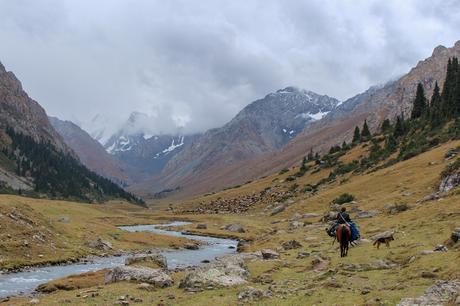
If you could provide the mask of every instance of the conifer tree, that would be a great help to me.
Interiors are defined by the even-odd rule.
[[[314,160],[314,156],[312,148],[311,148],[309,153],[308,154],[307,159],[309,160],[307,161],[311,161]]]
[[[307,169],[306,165],[307,161],[307,159],[305,156],[302,161],[301,167],[300,168],[300,172],[305,173]]]
[[[371,134],[368,127],[367,122],[367,120],[365,120],[362,128],[361,137],[361,141],[370,139],[371,135]]]
[[[396,121],[394,130],[393,135],[396,138],[398,138],[404,135],[404,122],[402,117],[398,116]]]
[[[416,92],[416,96],[413,105],[412,113],[411,114],[411,118],[414,119],[421,117],[426,114],[427,109],[425,93],[424,94],[424,89],[421,83],[418,83]]]
[[[391,124],[389,119],[385,119],[382,123],[381,130],[382,133],[385,133],[389,131],[391,127]]]
[[[430,104],[430,122],[433,127],[435,127],[439,126],[442,122],[442,116],[441,103],[442,103],[441,99],[440,90],[437,82],[436,81],[435,85],[431,99]]]
[[[393,135],[389,135],[386,139],[385,144],[385,150],[387,154],[391,154],[392,153],[396,150],[397,146],[397,142],[394,136]]]
[[[343,141],[341,148],[344,152],[345,151],[349,149],[348,144],[345,142],[347,141]]]
[[[361,140],[361,134],[358,126],[356,126],[354,132],[354,134],[352,142],[353,143],[355,144],[360,142]]]

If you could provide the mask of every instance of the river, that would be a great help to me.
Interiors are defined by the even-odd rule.
[[[0,298],[31,293],[38,285],[57,279],[76,274],[124,265],[124,261],[128,255],[118,256],[113,256],[97,258],[88,263],[78,263],[66,265],[49,266],[33,268],[27,271],[5,274],[0,274]],[[188,235],[180,232],[167,230],[165,227],[186,225],[191,223],[185,222],[177,221],[166,224],[148,225],[122,226],[118,228],[132,232],[141,231],[145,231],[179,237],[183,237],[192,240],[198,240],[204,244],[197,250],[189,250],[185,249],[175,250],[159,250],[167,259],[169,269],[198,265],[205,260],[212,260],[220,256],[236,252],[237,241],[233,240],[194,235]]]

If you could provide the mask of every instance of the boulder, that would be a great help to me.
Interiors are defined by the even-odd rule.
[[[302,259],[310,256],[310,253],[306,252],[299,252],[296,258],[298,259]]]
[[[165,270],[159,269],[154,269],[145,267],[119,266],[121,267],[116,267],[108,271],[105,276],[105,284],[114,283],[124,281],[131,281],[150,284],[160,288],[172,286],[173,282],[171,277]]]
[[[238,299],[239,301],[248,302],[258,300],[264,297],[271,296],[271,294],[269,291],[265,291],[260,289],[251,287],[248,287],[242,291],[241,290],[238,294]]]
[[[246,283],[250,275],[248,270],[242,258],[237,256],[225,256],[209,264],[197,268],[193,271],[189,272],[180,283],[179,287],[191,291],[197,291],[205,289],[210,289],[240,285]]]
[[[167,261],[166,257],[160,254],[149,254],[147,255],[137,255],[129,257],[125,259],[125,265],[127,265],[146,264],[150,266],[153,265],[158,267],[159,268],[167,268]]]
[[[185,249],[192,250],[197,250],[199,249],[199,245],[198,245],[194,243],[185,243],[184,246]]]
[[[356,272],[359,271],[364,271],[383,270],[392,269],[397,267],[397,265],[393,263],[387,261],[381,260],[377,260],[372,262],[359,264],[357,263],[355,264],[353,263],[339,265],[343,270]]]
[[[297,221],[301,219],[302,219],[302,215],[298,213],[296,213],[291,217],[291,221]]]
[[[457,243],[460,239],[460,227],[458,228],[457,228],[453,231],[451,235],[451,239],[453,243]]]
[[[197,224],[196,229],[207,229],[207,224]]]
[[[438,192],[431,194],[426,196],[420,200],[419,199],[418,203],[422,203],[430,201],[432,201],[440,199],[440,196]]]
[[[304,213],[302,217],[306,219],[311,218],[316,218],[320,217],[320,215],[316,213]]]
[[[262,258],[265,259],[279,259],[280,256],[279,253],[271,249],[263,249],[262,251],[261,249]]]
[[[460,172],[454,172],[442,178],[439,188],[439,192],[444,193],[442,192],[447,192],[454,188],[460,184]]]
[[[272,209],[271,214],[272,216],[280,213],[284,211],[285,210],[285,206],[283,205],[279,205]]]
[[[373,210],[369,211],[361,211],[356,214],[356,218],[371,218],[379,214],[380,212],[376,210]]]
[[[225,230],[227,230],[233,232],[244,233],[246,232],[242,225],[236,223],[234,224],[230,224],[225,226]]]
[[[437,245],[434,250],[434,251],[439,252],[447,252],[448,250],[449,249],[445,246],[441,244],[439,245]]]
[[[237,252],[240,252],[238,253],[245,251],[248,246],[249,246],[249,242],[248,242],[244,240],[239,240],[237,246]]]
[[[331,211],[327,213],[323,216],[322,221],[325,222],[333,221],[337,219],[337,212]]]
[[[283,242],[282,245],[283,249],[286,250],[296,249],[302,247],[302,246],[298,241],[294,240],[290,240],[290,241]]]
[[[449,303],[454,301],[460,291],[460,280],[454,280],[450,281],[439,281],[434,284],[428,288],[422,296],[415,298],[405,298],[400,301],[397,305],[398,306],[431,305],[445,305]]]
[[[89,241],[89,246],[96,249],[103,250],[107,251],[112,249],[112,244],[108,241],[103,240],[101,237],[98,237],[98,238],[90,242]]]
[[[288,229],[290,230],[294,230],[299,228],[303,225],[298,221],[294,221],[290,222]]]

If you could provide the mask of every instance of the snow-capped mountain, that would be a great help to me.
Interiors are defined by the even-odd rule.
[[[191,144],[185,146],[172,158],[159,176],[133,187],[137,191],[175,187],[180,186],[195,179],[203,178],[207,175],[225,166],[244,160],[248,160],[263,154],[273,152],[280,149],[308,127],[310,123],[320,120],[336,107],[340,103],[337,99],[324,95],[320,95],[313,92],[293,87],[286,87],[251,103],[243,109],[229,122],[222,127],[214,129],[208,131]]]
[[[104,144],[106,151],[121,161],[138,170],[140,175],[137,179],[147,176],[156,174],[160,172],[168,161],[177,154],[189,143],[198,137],[197,135],[155,135],[149,131],[145,131],[148,125],[146,121],[151,119],[147,115],[139,112],[133,112],[128,119],[123,127],[115,134],[110,137]]]

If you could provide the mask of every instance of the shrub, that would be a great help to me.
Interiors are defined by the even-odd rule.
[[[333,204],[337,204],[340,205],[351,202],[355,200],[355,197],[352,195],[348,193],[343,193],[332,201]]]
[[[285,168],[283,169],[279,172],[279,175],[281,175],[288,172],[289,170]]]

